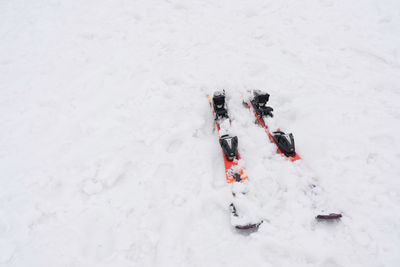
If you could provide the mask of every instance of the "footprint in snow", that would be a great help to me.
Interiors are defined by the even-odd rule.
[[[160,164],[159,164],[155,171],[153,176],[155,177],[162,178],[162,180],[164,180],[168,179],[174,175],[174,165],[173,165],[169,163],[162,163]]]
[[[97,194],[103,191],[103,184],[100,182],[94,179],[90,179],[85,182],[83,188],[83,192],[88,195],[92,195]]]
[[[180,148],[182,144],[182,141],[178,139],[174,139],[176,140],[171,141],[168,146],[167,148],[167,152],[172,153],[173,153],[177,152]]]

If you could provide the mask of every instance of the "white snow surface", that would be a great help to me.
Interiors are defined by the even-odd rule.
[[[56,0],[1,0],[0,8],[0,266],[292,266],[363,267],[400,266],[400,54],[400,2],[393,0],[336,0],[277,1],[267,0],[207,0],[201,1],[165,0],[95,0],[78,1]],[[226,89],[232,121],[232,130],[239,138],[239,149],[249,177],[249,192],[258,199],[258,211],[265,220],[257,232],[244,234],[231,227],[229,209],[232,189],[226,184],[222,155],[206,95],[216,89]],[[275,117],[282,130],[294,133],[297,150],[311,171],[283,159],[269,141],[263,129],[254,124],[254,117],[241,104],[240,93],[248,89],[266,89],[271,95],[269,104],[275,109]],[[312,178],[322,187],[321,195],[327,208],[344,213],[340,223],[316,223],[308,187]]]

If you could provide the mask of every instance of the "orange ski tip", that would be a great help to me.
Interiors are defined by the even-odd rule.
[[[293,162],[301,159],[301,157],[297,154],[294,156],[289,158],[291,162]]]

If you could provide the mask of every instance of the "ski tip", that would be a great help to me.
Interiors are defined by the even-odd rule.
[[[316,219],[319,221],[337,220],[340,220],[342,216],[342,214],[334,213],[330,213],[332,214],[324,215],[320,215],[316,216]]]
[[[297,153],[295,154],[297,155],[288,157],[291,162],[294,162],[302,159],[301,158]]]
[[[254,229],[258,229],[258,228],[263,222],[264,221],[259,221],[261,222],[253,224],[241,225],[236,225],[235,228],[241,230],[247,230]]]

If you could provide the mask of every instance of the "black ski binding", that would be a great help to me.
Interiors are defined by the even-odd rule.
[[[228,135],[223,135],[219,140],[221,146],[224,154],[227,160],[229,161],[233,161],[233,160],[238,158],[238,140],[237,136],[232,137]]]
[[[231,173],[233,178],[234,178],[236,182],[241,182],[242,181],[240,173],[234,172],[235,173]]]
[[[254,90],[253,93],[253,99],[251,102],[257,113],[260,117],[267,116],[273,117],[272,110],[273,112],[273,108],[269,106],[266,106],[267,103],[270,95],[268,93],[264,93],[259,90]]]
[[[288,134],[283,133],[285,132],[279,131],[275,131],[277,132],[273,132],[272,136],[275,142],[279,149],[283,152],[285,156],[290,157],[295,156],[296,154],[295,149],[295,145],[293,135],[292,133]]]
[[[217,91],[215,92],[214,92],[212,101],[213,103],[213,107],[215,112],[216,118],[214,119],[224,118],[228,118],[228,114],[225,103],[225,92],[223,91]]]

